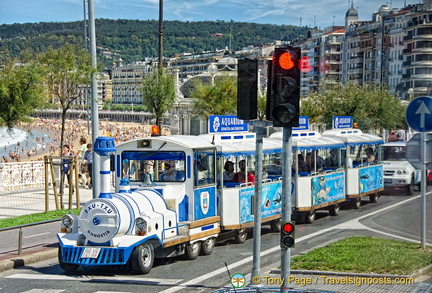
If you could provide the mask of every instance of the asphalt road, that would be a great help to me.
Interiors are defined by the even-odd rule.
[[[33,293],[42,292],[46,293],[65,292],[209,292],[228,285],[230,274],[240,273],[246,275],[250,274],[252,267],[252,252],[253,242],[250,237],[244,244],[234,244],[229,240],[219,242],[211,256],[199,256],[196,260],[191,261],[178,258],[167,261],[158,261],[148,275],[133,275],[128,271],[121,268],[110,270],[102,268],[80,269],[76,275],[65,275],[54,258],[25,267],[0,274],[0,292],[29,292]],[[290,251],[293,256],[351,235],[366,235],[391,238],[400,237],[420,242],[419,217],[420,201],[417,195],[410,197],[399,193],[399,195],[382,195],[377,204],[371,204],[366,200],[362,202],[362,207],[358,210],[343,208],[338,216],[332,217],[325,211],[318,213],[316,221],[311,225],[298,225],[296,232],[296,247]],[[261,247],[261,275],[265,275],[280,264],[279,233],[271,233],[268,227],[264,226],[262,230]],[[428,214],[427,244],[432,244],[432,215]],[[427,210],[432,211],[431,195],[427,197]],[[47,233],[47,227],[37,233]],[[57,224],[49,224],[54,226],[54,233],[58,228]],[[39,239],[33,234],[31,239]],[[361,287],[362,292],[369,292]]]

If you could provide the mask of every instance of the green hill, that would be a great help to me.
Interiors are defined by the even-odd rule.
[[[183,53],[199,53],[203,51],[210,51],[227,48],[231,45],[231,50],[237,50],[250,45],[262,45],[273,42],[278,39],[294,41],[307,35],[308,27],[298,27],[290,25],[277,25],[218,21],[214,22],[208,21],[194,22],[164,21],[164,57],[170,57]],[[158,20],[152,20],[143,21],[118,19],[120,20],[96,19],[96,28],[97,44],[100,53],[103,51],[110,52],[104,56],[100,55],[100,61],[107,65],[121,57],[125,63],[142,60],[146,57],[158,57]],[[84,44],[83,21],[75,22],[52,22],[0,25],[0,52],[8,52],[14,57],[25,48],[29,48],[36,52],[44,51],[51,45],[57,47],[65,43]]]

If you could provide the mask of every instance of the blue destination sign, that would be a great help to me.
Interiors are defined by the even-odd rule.
[[[353,123],[352,116],[334,116],[333,119],[333,129],[344,129],[351,128],[353,127]]]
[[[221,115],[212,115],[214,116],[209,116],[209,133],[213,133],[236,132],[247,132],[248,130],[248,124],[243,120],[238,119],[237,116]]]
[[[293,127],[292,130],[308,130],[309,128],[309,117],[307,116],[300,116],[299,119],[299,127]]]

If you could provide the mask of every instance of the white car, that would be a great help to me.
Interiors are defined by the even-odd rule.
[[[421,176],[421,172],[413,167],[405,158],[406,142],[402,141],[395,142],[390,142],[386,143],[381,146],[382,150],[382,154],[384,177],[384,188],[405,188],[408,195],[412,195],[414,191],[414,187],[420,185]]]

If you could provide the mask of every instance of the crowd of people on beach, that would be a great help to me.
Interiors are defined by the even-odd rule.
[[[28,129],[28,131],[35,130],[47,133],[50,138],[48,142],[42,137],[36,137],[36,142],[41,147],[28,147],[28,140],[17,144],[13,151],[9,152],[8,156],[2,156],[1,162],[5,163],[10,162],[16,162],[41,159],[44,155],[60,156],[61,126],[61,120],[57,119],[34,118],[30,124],[23,124],[18,127]],[[115,138],[116,144],[136,138],[150,136],[151,126],[142,124],[117,122],[99,121],[99,136],[109,136]],[[87,120],[67,120],[65,124],[64,139],[63,144],[67,144],[71,146],[70,150],[72,155],[79,155],[80,139],[84,137],[87,141],[91,141],[91,135],[89,131]]]

